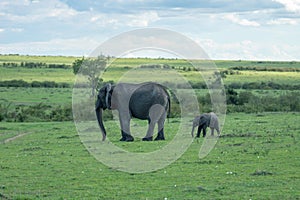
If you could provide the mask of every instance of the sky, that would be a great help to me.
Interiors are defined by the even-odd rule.
[[[100,45],[114,36],[136,29],[147,28],[160,28],[175,31],[191,39],[201,46],[211,59],[226,60],[267,60],[300,61],[300,0],[164,0],[13,0],[0,0],[0,54],[50,55],[79,56],[87,56]]]

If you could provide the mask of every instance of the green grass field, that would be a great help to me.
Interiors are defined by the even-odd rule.
[[[298,72],[279,72],[259,71],[242,71],[241,74],[229,75],[226,79],[225,77],[224,83],[227,84],[234,82],[236,83],[251,82],[275,82],[279,84],[291,84],[289,85],[299,84],[300,77],[300,73]]]
[[[24,104],[22,105],[27,105],[40,103],[51,104],[61,105],[70,104],[72,101],[72,89],[70,88],[8,88],[0,87],[0,93],[1,95],[0,102],[10,102],[17,105]]]
[[[299,154],[299,125],[300,115],[296,113],[288,113],[284,114],[233,114],[227,115],[222,135],[215,147],[208,156],[203,159],[198,159],[198,152],[203,139],[196,139],[181,158],[165,168],[151,173],[132,174],[111,169],[96,160],[82,145],[72,122],[56,123],[1,123],[0,146],[1,157],[0,164],[1,173],[0,186],[0,196],[5,199],[127,199],[296,199],[300,198],[300,174],[297,173],[300,166]],[[126,144],[130,151],[134,151],[138,148],[143,147],[143,142],[137,140],[133,143]],[[118,129],[112,129],[111,137],[120,137]],[[151,142],[146,145],[156,146],[159,142]],[[169,142],[170,138],[165,141]]]
[[[118,81],[120,77],[126,73],[138,68],[140,65],[147,64],[166,64],[177,69],[177,73],[189,81],[196,82],[203,81],[202,76],[206,76],[206,72],[196,73],[186,69],[193,69],[192,65],[188,61],[177,59],[159,59],[139,58],[135,59],[127,58],[119,58],[117,59],[111,59],[108,63],[108,69],[102,77],[105,81]],[[19,68],[10,68],[0,67],[1,74],[0,75],[0,80],[17,80],[21,79],[28,82],[37,81],[49,81],[73,83],[75,79],[75,75],[73,74],[72,69],[32,69],[17,67]],[[300,72],[283,72],[261,71],[241,71],[239,74],[227,75],[227,77],[222,80],[226,85],[234,82],[238,83],[251,82],[268,82],[273,81],[282,84],[298,84],[300,77]],[[193,62],[198,63],[205,68],[205,62],[210,64],[207,66],[212,66],[215,62],[216,67],[220,70],[228,69],[235,66],[252,67],[289,68],[300,68],[300,62],[279,62],[257,61],[225,61],[217,60],[215,61],[195,61]],[[47,56],[34,56],[0,55],[0,62],[38,62],[50,64],[66,64],[71,65],[78,57]],[[158,72],[161,77],[166,77],[165,73],[169,72],[166,70],[159,70]],[[155,78],[155,73],[151,79]]]
[[[1,81],[10,80],[23,80],[27,82],[38,81],[54,81],[60,83],[60,82],[73,83],[75,77],[71,69],[47,69],[39,68],[35,69],[21,68],[10,68],[0,67],[1,75],[0,74],[0,79]]]
[[[0,199],[150,199],[161,199],[165,200],[178,199],[300,199],[300,176],[299,172],[300,164],[299,150],[300,120],[300,113],[294,112],[279,112],[277,113],[233,113],[227,114],[221,136],[213,150],[204,159],[198,159],[199,150],[203,142],[203,138],[195,139],[185,153],[177,160],[163,169],[146,173],[130,173],[122,172],[101,163],[89,153],[77,131],[74,122],[70,121],[58,122],[28,122],[24,123],[0,121]],[[147,80],[176,82],[184,80],[195,82],[203,81],[200,75],[188,69],[192,65],[184,60],[168,59],[129,59],[121,58],[114,61],[105,73],[103,77],[105,81],[120,81],[125,80],[142,81]],[[72,88],[40,88],[22,87],[16,88],[0,87],[0,104],[15,109],[13,105],[26,105],[44,104],[58,106],[70,105],[72,101]],[[166,137],[165,141],[143,143],[139,138],[144,136],[147,125],[145,121],[133,120],[132,125],[133,135],[137,136],[133,143],[127,143],[119,142],[120,134],[119,125],[115,121],[109,120],[104,122],[107,129],[110,141],[115,145],[130,152],[150,152],[158,150],[170,143],[180,124],[180,119],[172,118],[165,125]],[[19,67],[14,68],[0,67],[0,81],[8,80],[43,81],[54,81],[58,83],[66,82],[72,85],[75,79],[71,68],[67,69],[40,68],[34,69]],[[278,71],[264,71],[242,70],[225,77],[223,83],[272,82],[281,84],[294,85],[299,84],[300,72]],[[220,61],[214,61],[220,71],[227,70],[235,66],[252,67],[289,68],[300,68],[300,62],[238,61]],[[0,64],[6,62],[39,62],[51,64],[64,64],[71,65],[77,57],[0,55]],[[176,68],[175,75],[165,69],[157,70],[149,69],[140,74],[133,70],[142,64],[167,64]],[[254,95],[277,97],[290,91],[284,90],[260,90],[256,89],[251,91]],[[204,89],[194,90],[198,96],[205,96],[208,91]],[[183,133],[190,137],[191,127]],[[91,124],[97,126],[96,122],[92,120]],[[237,88],[238,92],[245,91]],[[191,122],[192,119],[183,119]],[[208,71],[203,71],[204,76]]]

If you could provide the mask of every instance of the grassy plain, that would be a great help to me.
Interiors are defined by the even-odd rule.
[[[130,58],[122,58],[114,59],[112,58],[108,63],[108,68],[102,77],[106,81],[111,81],[109,80],[117,81],[125,74],[135,69],[144,64],[164,64],[175,68],[178,74],[189,81],[196,82],[203,81],[202,76],[206,77],[206,71],[198,72],[193,71],[193,67],[190,62],[179,59],[160,59],[138,58],[134,59]],[[21,79],[28,82],[37,81],[49,81],[73,83],[75,79],[71,66],[69,69],[52,69],[46,68],[38,69],[20,68],[22,67],[12,68],[0,67],[1,74],[0,75],[0,80],[19,80]],[[234,83],[257,82],[275,82],[281,84],[289,84],[291,85],[298,84],[300,77],[300,72],[283,72],[261,71],[241,71],[241,72],[226,76],[222,81],[226,84]],[[217,60],[215,61],[194,61],[205,68],[207,62],[209,66],[216,66],[220,71],[234,67],[258,67],[281,68],[300,68],[300,62],[280,62],[258,61],[227,61]],[[50,64],[64,64],[71,65],[77,57],[47,56],[29,56],[7,55],[0,55],[0,62],[38,62]],[[155,72],[154,71],[152,77],[147,76],[150,79],[155,79],[161,77],[166,77],[173,78],[167,75],[168,70],[160,70]],[[145,76],[136,76],[137,80],[140,78],[145,78]],[[151,74],[151,68],[148,73]]]
[[[10,102],[17,105],[24,104],[22,105],[27,105],[40,103],[51,104],[61,105],[70,104],[72,101],[72,88],[10,88],[0,87],[0,92],[1,96],[0,98],[0,102]]]
[[[299,123],[300,117],[299,113],[288,113],[274,114],[231,114],[226,116],[226,123],[217,144],[208,156],[203,159],[198,159],[198,152],[202,143],[202,138],[195,140],[181,158],[165,168],[154,172],[141,174],[132,174],[116,171],[102,164],[92,157],[83,146],[72,122],[56,123],[1,123],[0,146],[1,157],[0,164],[1,173],[0,186],[0,197],[5,199],[296,199],[300,198],[300,175],[298,171],[300,164],[299,155]],[[130,151],[139,151],[144,142],[138,140],[133,143],[125,144]],[[119,130],[115,129],[110,133],[110,137],[120,137]],[[24,135],[11,141],[4,143],[8,139],[20,134]],[[155,146],[160,142],[151,142],[146,145]],[[166,124],[172,132],[172,122]],[[164,143],[168,143],[171,138],[167,138]],[[109,122],[105,123],[110,126]]]
[[[300,76],[300,72],[283,72],[263,71],[243,71],[239,73],[241,74],[236,74],[227,76],[224,80],[225,85],[226,84],[234,83],[257,82],[274,82],[280,84],[287,84],[292,85],[299,84]]]
[[[70,69],[66,69],[40,68],[35,69],[25,68],[20,68],[22,67],[16,68],[12,68],[0,67],[1,74],[0,75],[0,79],[1,81],[10,80],[23,80],[27,82],[38,81],[53,81],[59,83],[64,82],[72,84],[74,81],[75,76],[74,75],[71,68]]]
[[[195,139],[184,155],[167,167],[151,173],[133,174],[117,171],[100,163],[86,150],[79,137],[73,122],[14,123],[0,122],[0,199],[178,199],[300,199],[300,176],[299,172],[300,162],[299,155],[300,113],[263,113],[255,114],[231,113],[226,116],[222,134],[215,147],[206,158],[199,159],[198,154],[203,138]],[[0,102],[19,104],[36,104],[40,103],[60,105],[72,104],[72,88],[10,88],[0,87]],[[119,80],[120,76],[134,68],[146,63],[151,64],[164,63],[177,68],[180,75],[190,81],[198,81],[202,78],[191,70],[187,70],[190,64],[182,60],[154,59],[128,59],[122,58],[114,61],[106,72],[103,80]],[[29,82],[34,81],[49,81],[73,83],[75,77],[71,69],[48,69],[8,68],[0,67],[0,80],[22,79]],[[122,143],[118,141],[120,137],[119,129],[113,121],[105,121],[110,139],[118,146],[122,147],[131,152],[142,152],[156,149],[160,146],[168,144],[179,126],[179,120],[175,118],[166,123],[166,141],[144,143],[138,139],[132,143]],[[229,75],[222,81],[226,84],[234,82],[271,82],[289,84],[299,84],[300,72],[242,71],[238,74]],[[222,61],[214,61],[220,70],[225,70],[235,66],[250,66],[288,68],[292,67],[300,68],[300,62]],[[77,57],[18,56],[14,55],[6,56],[1,55],[0,62],[39,62],[59,64],[71,64]],[[255,94],[277,96],[287,91],[263,90],[252,90]],[[175,81],[175,79],[162,70],[156,79],[168,76],[167,81]],[[145,122],[135,121],[135,128],[146,131]],[[132,72],[132,77],[136,80],[150,79],[148,77],[138,76]],[[196,90],[197,94],[205,95],[208,90]]]
[[[9,80],[19,80],[21,79],[27,82],[38,81],[54,81],[58,83],[65,82],[70,84],[74,83],[75,77],[71,69],[41,69],[15,68],[10,68],[0,67],[1,74],[0,75],[0,81]],[[288,84],[292,85],[299,84],[300,76],[300,72],[280,72],[258,71],[243,71],[238,74],[229,75],[222,80],[226,84],[234,83],[257,82],[275,82],[281,84]],[[129,72],[133,72],[133,70],[124,68],[109,68],[102,77],[106,81],[111,81],[109,80],[117,81],[125,74]],[[189,81],[196,82],[203,81],[202,76],[206,76],[206,72],[202,72],[186,71],[179,70],[178,75]],[[167,81],[173,77],[168,76],[169,70],[149,70],[149,74],[153,73],[153,76],[147,78],[155,80],[156,79],[163,79]],[[142,79],[146,76],[136,76],[136,81],[141,81],[138,79]]]

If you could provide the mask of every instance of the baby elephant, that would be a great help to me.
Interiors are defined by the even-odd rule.
[[[200,137],[201,130],[203,130],[203,137],[207,136],[206,135],[206,128],[209,127],[210,127],[211,131],[211,135],[214,135],[214,129],[216,129],[218,133],[218,136],[220,136],[220,131],[218,118],[216,114],[212,112],[208,113],[201,114],[200,116],[195,117],[195,118],[193,121],[193,125],[191,135],[192,133],[192,137],[194,137],[194,129],[197,125],[198,127],[197,136],[195,137]]]

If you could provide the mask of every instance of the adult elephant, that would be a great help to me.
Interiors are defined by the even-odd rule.
[[[167,116],[170,112],[170,97],[165,87],[159,84],[151,82],[137,84],[121,83],[114,85],[108,84],[101,88],[99,91],[96,104],[96,114],[97,118],[103,137],[103,142],[106,137],[106,131],[103,123],[102,114],[103,110],[107,109],[112,110],[118,110],[120,124],[121,126],[121,133],[122,137],[119,141],[133,141],[134,139],[130,133],[130,121],[132,117],[137,118],[143,120],[148,120],[148,130],[146,136],[141,140],[146,141],[153,141],[153,135],[154,129],[156,122],[158,125],[158,134],[155,140],[164,140],[164,123]]]
[[[216,129],[219,137],[220,133],[220,131],[218,118],[216,114],[213,112],[209,112],[211,113],[206,113],[199,115],[201,116],[196,116],[193,121],[192,130],[191,134],[193,138],[194,136],[194,128],[198,126],[198,129],[196,137],[200,137],[201,132],[203,129],[203,137],[207,136],[206,135],[206,128],[209,127],[210,127],[211,131],[211,135],[214,135],[214,129]]]

